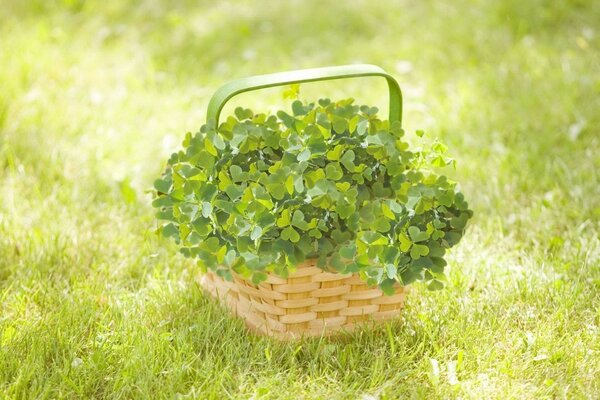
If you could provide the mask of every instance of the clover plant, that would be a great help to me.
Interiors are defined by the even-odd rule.
[[[392,293],[395,281],[405,286],[416,280],[425,280],[431,290],[443,287],[446,250],[458,242],[472,213],[455,183],[435,171],[454,162],[445,155],[446,147],[437,141],[418,149],[410,149],[399,123],[378,119],[376,107],[356,106],[351,99],[334,102],[323,98],[317,104],[292,101],[291,112],[279,111],[276,115],[254,114],[251,110],[239,108],[218,127],[204,124],[197,134],[187,133],[181,150],[170,157],[165,172],[153,183],[156,190],[153,204],[162,223],[158,231],[180,243],[182,254],[195,258],[204,270],[209,268],[225,279],[232,279],[232,271],[258,284],[273,273],[284,277],[306,259],[317,258],[319,267],[341,273],[357,273],[369,284],[378,285],[387,293]]]

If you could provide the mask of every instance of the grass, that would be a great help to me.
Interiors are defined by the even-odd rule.
[[[529,0],[426,2],[220,1],[222,2],[6,1],[0,9],[0,384],[1,398],[463,398],[600,398],[600,75],[600,3],[592,1],[548,2]],[[187,132],[201,126],[209,97],[219,84],[234,77],[289,69],[354,62],[377,63],[397,76],[405,94],[405,127],[409,133],[421,127],[448,143],[459,165],[454,173],[476,213],[466,237],[450,256],[449,289],[432,293],[417,285],[411,293],[402,321],[379,330],[354,334],[342,340],[315,339],[286,344],[245,334],[244,327],[203,295],[195,282],[197,268],[178,254],[173,244],[157,239],[147,188]],[[306,87],[307,95],[354,96],[360,101],[380,105],[384,98],[382,81],[351,80],[345,83]],[[282,103],[278,90],[243,96],[237,101],[261,110]]]

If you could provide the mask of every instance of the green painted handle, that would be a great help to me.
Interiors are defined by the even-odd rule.
[[[214,94],[209,102],[207,113],[207,122],[213,121],[218,126],[219,117],[222,109],[228,100],[241,93],[271,87],[307,82],[367,76],[380,76],[385,78],[388,84],[389,92],[389,118],[390,122],[402,120],[402,95],[399,85],[395,79],[378,66],[366,64],[351,65],[327,67],[299,70],[254,76],[231,81],[220,87]]]

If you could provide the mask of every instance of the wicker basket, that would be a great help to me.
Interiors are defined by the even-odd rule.
[[[219,299],[236,315],[242,318],[250,329],[258,333],[282,339],[292,339],[304,336],[320,336],[345,331],[350,331],[358,327],[398,317],[404,304],[405,288],[397,285],[395,294],[387,296],[377,287],[370,287],[356,275],[346,275],[325,272],[316,266],[317,260],[307,261],[286,279],[271,274],[266,281],[256,286],[236,275],[233,282],[226,281],[210,271],[201,278],[200,283],[211,295]]]
[[[232,283],[224,280],[210,271],[202,277],[201,284],[209,293],[221,300],[252,329],[259,333],[285,339],[307,336],[313,336],[351,330],[360,325],[397,317],[404,303],[404,288],[398,285],[394,295],[386,297],[378,287],[370,287],[356,275],[344,275],[326,272],[316,267],[316,260],[311,260],[298,267],[296,272],[286,280],[271,274],[266,281],[257,286],[236,275]],[[386,78],[389,91],[389,122],[402,122],[402,95],[397,81],[382,69],[373,65],[346,65],[285,72],[244,78],[229,82],[218,89],[209,101],[207,112],[207,122],[219,127],[219,116],[226,102],[238,94],[254,90],[291,84],[358,77],[375,76]]]

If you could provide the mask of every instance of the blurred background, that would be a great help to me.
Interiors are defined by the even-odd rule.
[[[186,131],[196,131],[204,121],[207,100],[220,84],[237,77],[299,68],[356,63],[375,63],[398,78],[405,96],[405,129],[423,129],[446,140],[465,171],[469,169],[480,185],[493,185],[493,179],[514,187],[511,196],[520,197],[518,186],[544,181],[540,191],[552,193],[553,185],[567,171],[576,171],[583,162],[592,167],[598,146],[598,95],[600,91],[597,44],[600,7],[597,2],[579,0],[552,4],[542,1],[459,2],[353,1],[341,4],[327,1],[174,1],[138,1],[134,2],[66,0],[60,1],[4,1],[1,13],[0,121],[2,130],[3,162],[24,168],[25,175],[41,179],[55,175],[66,183],[83,179],[114,188],[114,181],[127,180],[138,193],[159,170],[161,162],[177,147]],[[385,84],[378,79],[362,79],[323,85],[305,85],[304,98],[353,96],[359,102],[386,107]],[[241,96],[232,105],[250,106],[261,111],[286,105],[276,90]],[[487,196],[503,187],[497,183],[485,191]],[[593,168],[582,168],[579,175],[594,173]],[[93,192],[96,184],[85,187]]]
[[[140,323],[151,325],[164,317],[162,305],[180,302],[177,289],[193,283],[194,265],[176,255],[175,247],[153,236],[155,224],[147,190],[187,131],[195,132],[204,122],[208,99],[221,84],[238,77],[294,69],[355,63],[378,64],[398,79],[404,95],[404,126],[410,138],[418,128],[447,143],[458,167],[447,173],[458,181],[476,214],[469,232],[451,259],[452,283],[458,288],[483,288],[474,304],[520,304],[523,289],[544,298],[566,282],[581,282],[576,292],[587,305],[597,301],[600,221],[600,1],[589,0],[549,1],[536,0],[376,1],[357,0],[247,1],[166,1],[2,0],[0,11],[0,295],[1,323],[28,334],[45,315],[81,315],[81,308],[61,309],[68,302],[98,307],[107,302],[124,315],[143,315]],[[380,78],[369,78],[301,86],[302,99],[354,97],[360,103],[380,106],[384,116],[387,109],[386,85]],[[237,97],[225,112],[240,104],[261,112],[289,106],[278,88]],[[38,333],[39,341],[86,341],[78,336],[82,324],[68,327],[51,326]],[[425,297],[422,309],[441,307],[431,297]],[[19,363],[17,347],[11,348],[13,367]]]

